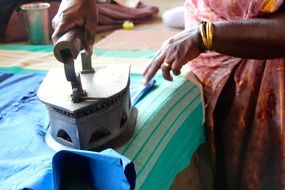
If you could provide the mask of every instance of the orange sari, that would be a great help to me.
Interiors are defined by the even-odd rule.
[[[208,128],[216,167],[216,174],[218,189],[250,189],[254,190],[265,189],[280,190],[285,188],[285,104],[284,100],[285,96],[284,88],[285,72],[285,59],[273,59],[263,60],[245,59],[237,58],[219,54],[214,52],[210,52],[201,55],[196,59],[190,62],[189,65],[192,71],[201,82],[204,88],[204,93],[206,117],[206,124]],[[276,12],[283,2],[282,0],[186,0],[185,5],[186,28],[196,26],[202,21],[244,20]]]

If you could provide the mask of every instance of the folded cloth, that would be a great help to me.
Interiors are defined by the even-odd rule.
[[[128,0],[112,0],[122,6],[133,8],[136,8],[138,4],[140,1],[141,0],[130,0],[132,1]]]
[[[70,184],[63,182],[72,181],[78,185],[82,185],[85,187],[92,185],[99,189],[133,189],[135,186],[135,172],[133,163],[126,158],[111,150],[106,150],[100,153],[84,151],[68,151],[58,152],[57,154],[47,146],[44,140],[44,136],[49,125],[49,120],[47,111],[45,107],[37,98],[36,93],[38,88],[45,76],[45,73],[38,73],[20,69],[16,73],[8,72],[4,69],[0,69],[0,144],[1,148],[0,155],[0,189],[6,189],[4,190],[29,188],[31,189],[46,190],[53,189],[52,182],[54,178],[54,186],[58,189],[60,180],[62,186]],[[136,90],[141,90],[143,76],[131,74],[131,97],[135,94],[141,94]],[[80,182],[72,180],[76,175]],[[84,190],[89,188],[80,188]],[[76,174],[75,176],[70,174]]]
[[[125,7],[115,3],[101,3],[97,5],[98,17],[98,25],[96,29],[97,32],[111,31],[117,29],[122,28],[122,24],[127,20],[136,23],[140,23],[151,20],[158,14],[159,10],[157,7],[141,2],[134,8]],[[14,11],[12,15],[7,13],[13,11],[13,6],[15,10],[20,4],[27,2],[31,2],[33,0],[13,0],[19,3],[12,6],[8,4],[9,0],[3,0],[7,4],[0,2],[0,5],[3,4],[0,8],[0,21],[3,20],[3,22],[0,22],[0,41],[6,42],[19,41],[26,41],[28,38],[28,34],[25,28],[23,16],[20,11]],[[61,2],[50,2],[51,5],[49,9],[49,24],[55,15]],[[50,35],[54,32],[50,24]],[[5,8],[9,5],[9,9]],[[58,0],[52,0],[55,1],[60,1]],[[8,19],[9,21],[7,26]],[[2,32],[6,30],[6,32]]]
[[[139,81],[131,83],[130,88],[130,90],[134,93],[132,93],[133,95],[131,97],[131,102],[134,107],[145,95],[147,95],[154,87],[155,89],[155,84],[156,82],[153,78],[152,80],[147,83],[149,84],[144,85],[141,83]],[[134,83],[134,85],[132,84]]]
[[[53,156],[52,163],[52,169],[45,171],[46,175],[42,178],[30,182],[29,184],[25,185],[25,188],[30,189],[42,190],[53,189],[55,190],[60,189],[100,189],[104,190],[113,189],[135,189],[135,179],[136,175],[134,165],[131,161],[116,152],[112,149],[108,149],[99,153],[79,150],[63,150],[58,152]],[[47,183],[52,181],[54,183]]]
[[[68,189],[72,190],[83,189],[99,189],[105,190],[118,189],[127,190],[135,188],[135,184],[136,176],[134,164],[129,160],[112,149],[108,149],[98,153],[96,152],[77,150],[62,150],[54,154],[53,158],[44,163],[44,167],[32,176],[22,176],[19,180],[25,179],[24,181],[16,185],[16,189],[43,190],[57,190],[61,189],[63,190]],[[12,186],[0,186],[0,188],[4,187],[6,189],[13,189]],[[29,170],[23,169],[25,173]]]
[[[61,151],[56,154],[53,159],[53,169],[54,189],[100,189],[104,190],[113,189],[134,189],[135,185],[135,175],[134,164],[124,157],[111,149],[108,149],[99,153],[87,151],[78,151],[71,150],[65,151]]]
[[[159,10],[157,7],[141,2],[140,2],[136,8],[130,8],[119,5],[115,3],[105,4],[98,4],[97,7],[99,15],[99,26],[100,24],[104,25],[122,23],[126,20],[129,20],[137,23],[152,19],[153,18],[158,14]],[[110,19],[109,21],[103,19],[106,18],[112,19],[112,23]]]

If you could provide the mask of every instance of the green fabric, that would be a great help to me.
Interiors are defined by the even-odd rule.
[[[158,87],[144,98],[137,106],[139,113],[136,126],[137,128],[135,133],[131,140],[125,145],[117,150],[132,160],[136,164],[137,178],[137,185],[138,189],[169,189],[177,174],[186,167],[190,162],[192,155],[205,140],[204,131],[202,124],[202,107],[199,89],[185,78],[181,76],[177,77],[172,82],[168,82],[163,79],[160,73],[156,78]]]
[[[155,78],[157,82],[157,87],[152,91],[141,101],[137,105],[138,115],[135,134],[127,144],[117,149],[117,151],[132,160],[135,164],[137,175],[137,180],[136,189],[169,189],[177,174],[185,168],[190,162],[192,155],[205,140],[203,125],[203,109],[201,101],[201,95],[198,87],[183,77],[179,76],[174,78],[173,82],[165,81],[159,72]],[[96,56],[135,58],[151,58],[155,55],[155,51],[118,51],[94,50]],[[52,46],[33,46],[29,45],[21,46],[0,46],[0,49],[13,50],[44,51],[52,51]],[[7,72],[19,72],[32,71],[17,67],[7,68]],[[132,79],[139,80],[143,80],[142,76],[138,74],[131,74]]]
[[[52,49],[52,45],[0,45],[0,50],[10,50],[14,51],[19,50],[23,50],[37,52],[49,52],[53,51]]]
[[[134,51],[128,50],[130,51],[122,50],[108,50],[98,49],[94,49],[94,51],[93,55],[95,56],[108,57],[127,58],[151,58],[155,55],[156,51],[152,50],[138,50]],[[13,50],[11,51],[23,50],[35,52],[49,52],[53,51],[53,46],[51,45],[0,45],[0,50]]]
[[[37,73],[47,73],[47,71],[43,70],[36,70],[23,68],[18,66],[6,67],[1,67],[0,65],[0,68],[1,72],[12,73],[12,74],[21,73],[32,73],[30,72]]]

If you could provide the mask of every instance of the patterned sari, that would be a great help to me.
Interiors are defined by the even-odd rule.
[[[204,93],[206,117],[206,123],[209,130],[209,138],[214,157],[216,174],[218,189],[250,189],[254,190],[265,189],[280,190],[285,188],[285,104],[284,100],[285,96],[284,88],[285,72],[285,59],[272,59],[264,60],[244,59],[222,55],[214,52],[210,52],[201,55],[197,58],[189,63],[189,65],[192,71],[202,83],[204,89]],[[283,2],[283,0],[186,0],[185,5],[186,28],[196,26],[203,20],[217,21],[232,20],[243,20],[262,16],[277,11]]]

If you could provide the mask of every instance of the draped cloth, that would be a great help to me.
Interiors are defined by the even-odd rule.
[[[203,85],[206,119],[206,123],[209,133],[209,138],[215,164],[216,183],[218,189],[247,189],[251,190],[274,189],[274,190],[285,189],[285,125],[284,121],[285,115],[285,108],[284,77],[285,59],[271,59],[263,60],[245,59],[227,56],[213,52],[209,52],[201,55],[197,58],[189,63],[190,68]],[[185,5],[185,13],[186,29],[196,26],[202,21],[209,21],[244,20],[263,16],[278,11],[284,0],[186,0]]]

